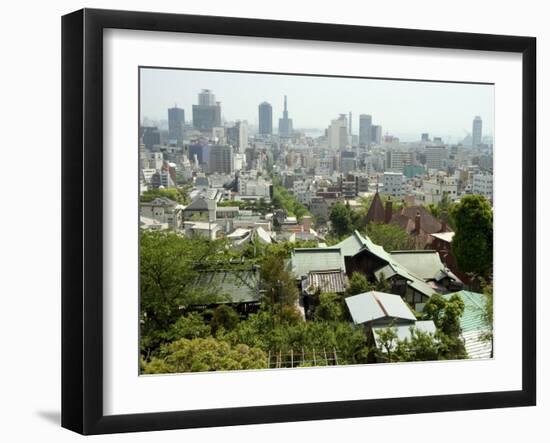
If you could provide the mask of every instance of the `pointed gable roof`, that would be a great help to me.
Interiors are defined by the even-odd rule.
[[[430,234],[440,232],[442,227],[441,223],[423,206],[418,205],[416,206],[403,207],[398,213],[393,216],[391,221],[399,224],[404,229],[411,234],[410,228],[414,228],[415,224],[414,221],[418,212],[420,216],[420,225],[423,232]],[[407,221],[406,219],[412,220],[412,224]]]
[[[383,223],[385,218],[385,212],[378,190],[375,194],[366,216],[366,222],[369,223],[374,222],[379,223]]]

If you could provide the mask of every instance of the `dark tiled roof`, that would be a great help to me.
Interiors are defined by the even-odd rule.
[[[394,221],[411,234],[410,227],[414,229],[415,223],[415,218],[418,212],[420,215],[420,222],[421,230],[428,234],[440,232],[442,227],[441,223],[433,216],[430,213],[424,206],[411,206],[402,208],[399,212],[392,217],[392,222]],[[411,219],[412,223],[411,225],[404,219],[406,218]]]
[[[304,282],[304,287],[307,292],[313,293],[318,289],[324,293],[332,292],[333,293],[344,293],[346,289],[347,278],[345,273],[340,270],[328,270],[326,271],[313,271],[309,273],[307,278]]]

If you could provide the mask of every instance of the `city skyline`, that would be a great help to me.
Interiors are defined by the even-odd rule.
[[[422,133],[429,133],[431,138],[440,136],[446,142],[455,143],[472,133],[472,122],[475,116],[480,116],[483,122],[483,136],[492,135],[494,124],[494,85],[479,84],[427,82],[403,80],[329,77],[183,70],[178,69],[142,68],[141,73],[140,95],[141,99],[140,117],[163,122],[168,119],[168,109],[176,105],[185,110],[186,122],[191,122],[192,106],[198,104],[198,95],[202,89],[210,89],[221,103],[221,116],[224,121],[246,120],[253,126],[258,126],[258,106],[265,101],[272,106],[274,130],[279,119],[283,116],[284,96],[288,96],[288,114],[293,120],[295,129],[325,130],[339,114],[352,112],[354,134],[358,135],[360,113],[372,115],[372,123],[382,126],[383,134],[387,133],[400,138],[405,142],[419,140]]]

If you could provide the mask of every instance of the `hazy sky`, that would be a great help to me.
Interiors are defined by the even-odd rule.
[[[287,75],[253,74],[162,69],[141,69],[141,116],[156,120],[167,120],[167,109],[175,104],[184,109],[186,121],[192,122],[192,105],[198,103],[198,94],[201,89],[211,89],[222,106],[222,118],[228,121],[245,120],[254,125],[258,125],[258,104],[266,100],[273,106],[273,124],[276,129],[283,110],[283,96],[287,94],[289,114],[295,129],[308,128],[325,129],[338,114],[352,112],[353,133],[358,134],[359,114],[371,114],[373,119],[373,124],[382,125],[383,134],[388,133],[399,137],[404,141],[419,141],[421,132],[428,132],[430,137],[441,136],[446,141],[455,142],[472,132],[472,120],[477,114],[483,119],[483,135],[492,135],[494,122],[494,87],[490,85],[387,80],[316,77]]]

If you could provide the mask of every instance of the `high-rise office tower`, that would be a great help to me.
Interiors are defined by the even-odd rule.
[[[258,106],[259,114],[259,134],[264,135],[271,135],[273,130],[273,124],[272,107],[268,102],[263,102]]]
[[[282,137],[291,137],[293,130],[293,124],[292,119],[288,119],[287,98],[286,94],[284,97],[284,106],[283,117],[279,119],[279,135]]]
[[[176,141],[178,146],[182,146],[183,142],[184,130],[184,125],[185,121],[184,116],[184,109],[179,108],[176,106],[168,109],[168,116],[169,138],[170,141]]]
[[[353,151],[341,151],[340,156],[341,156],[340,161],[340,170],[343,175],[346,176],[357,169],[357,164],[356,153]]]
[[[203,131],[211,131],[212,128],[221,126],[221,103],[215,101],[215,96],[211,90],[205,89],[198,94],[198,99],[199,105],[192,105],[193,123],[194,128]]]
[[[372,115],[361,114],[359,118],[359,141],[360,145],[365,145],[365,146],[369,145],[372,140],[372,134],[371,136],[372,126]]]
[[[230,144],[237,148],[238,153],[244,153],[248,145],[248,124],[246,120],[244,121],[237,121],[233,127],[227,128],[227,139]]]
[[[380,144],[381,143],[382,135],[382,126],[378,125],[372,125],[371,128],[371,142],[376,144]]]
[[[216,104],[215,97],[211,90],[207,89],[203,89],[198,95],[198,104],[201,106],[213,106]]]
[[[475,147],[481,145],[482,135],[482,120],[480,116],[476,116],[473,121],[472,136],[472,146]]]
[[[155,145],[160,145],[161,140],[160,137],[160,133],[157,127],[142,127],[142,142],[148,150],[153,150]]]
[[[234,159],[233,150],[231,146],[225,145],[215,145],[210,147],[208,169],[210,173],[215,173],[232,174],[234,170]]]
[[[327,131],[328,143],[328,147],[331,149],[343,149],[348,143],[348,124],[347,119],[345,114],[340,114],[339,118],[335,120],[332,120],[330,125]]]

